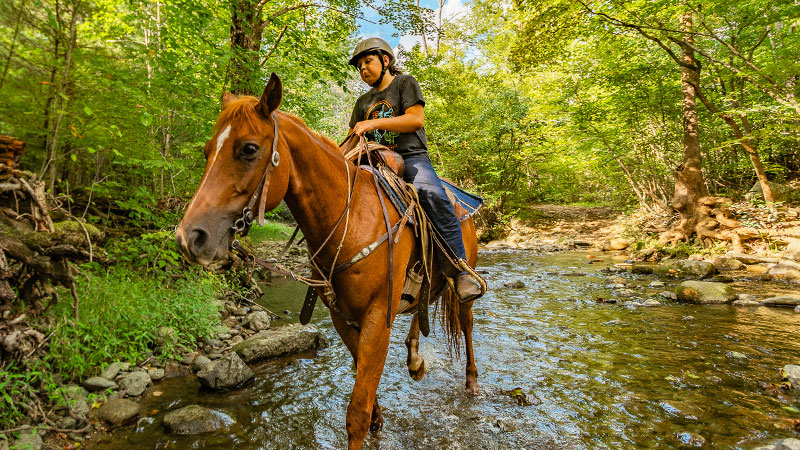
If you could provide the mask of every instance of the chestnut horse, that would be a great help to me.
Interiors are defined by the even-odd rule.
[[[346,261],[387,232],[380,200],[370,173],[345,160],[335,143],[311,130],[297,117],[277,111],[282,98],[282,82],[273,73],[260,98],[224,94],[222,111],[214,127],[214,136],[205,146],[205,172],[177,230],[176,241],[189,262],[205,265],[225,257],[235,236],[234,222],[241,217],[244,208],[258,198],[263,210],[272,210],[284,199],[313,252],[320,251],[314,261],[321,267],[330,267],[338,254],[340,262]],[[373,253],[332,277],[331,282],[335,296],[321,296],[331,311],[331,321],[355,360],[356,376],[346,418],[349,449],[360,449],[369,430],[379,430],[383,422],[376,394],[387,356],[390,334],[387,324],[387,307],[389,288],[389,246],[384,242]],[[466,359],[466,386],[473,394],[478,394],[477,373],[472,348],[472,302],[461,304],[447,288],[442,297],[448,340],[459,348],[459,330],[464,336]],[[393,281],[390,320],[397,314],[407,269],[419,256],[420,250],[413,231],[399,229],[393,251]],[[419,323],[415,314],[406,343],[409,352],[407,366],[416,381],[424,376],[424,362],[418,353]],[[471,218],[461,223],[470,266],[474,267],[477,259],[477,243],[474,225]],[[435,265],[433,293],[444,280]],[[392,209],[388,212],[391,223],[398,223],[401,215]],[[352,194],[348,212],[348,188]]]

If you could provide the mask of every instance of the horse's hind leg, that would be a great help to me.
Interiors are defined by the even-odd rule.
[[[358,350],[359,332],[353,327],[347,324],[339,315],[332,312],[331,316],[333,324],[352,356],[356,370],[358,365],[357,360]],[[380,407],[378,403],[377,395],[376,395],[373,407],[369,428],[371,432],[376,432],[382,429],[384,423]]]
[[[415,312],[413,316],[409,332],[405,342],[408,351],[407,362],[409,373],[413,380],[418,381],[424,377],[426,368],[424,359],[418,354],[419,342],[419,333],[420,333],[418,316]]]
[[[472,331],[473,325],[473,317],[472,308],[473,302],[469,302],[460,305],[459,312],[459,317],[460,325],[464,338],[466,358],[466,381],[465,385],[472,395],[476,395],[480,394],[480,390],[478,386],[477,379],[478,374],[474,356],[473,347]]]

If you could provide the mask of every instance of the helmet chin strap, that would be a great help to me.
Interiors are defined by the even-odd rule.
[[[381,73],[379,77],[375,83],[370,86],[374,88],[378,89],[383,79],[386,72],[387,72],[388,68],[384,63],[382,56],[380,59],[381,61],[382,69]]]

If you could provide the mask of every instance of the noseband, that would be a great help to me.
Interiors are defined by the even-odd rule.
[[[253,209],[260,197],[257,219],[259,224],[263,226],[265,209],[268,194],[269,184],[273,167],[277,167],[280,162],[280,155],[277,148],[279,128],[276,114],[273,111],[272,116],[274,123],[274,135],[270,157],[267,164],[258,187],[254,192],[248,204],[243,208],[241,217],[235,220],[231,229],[234,233],[234,238],[230,245],[233,249],[238,242],[237,236],[246,236],[248,233],[253,221]]]

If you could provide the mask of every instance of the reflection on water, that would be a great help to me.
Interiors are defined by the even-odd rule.
[[[610,263],[590,264],[584,253],[537,254],[525,252],[481,253],[480,267],[489,282],[490,290],[475,306],[476,357],[483,394],[473,399],[464,392],[464,363],[448,356],[440,328],[420,344],[428,371],[423,381],[413,382],[406,372],[404,339],[410,323],[408,315],[398,319],[392,333],[392,344],[379,391],[385,419],[384,430],[367,438],[366,449],[646,448],[671,448],[701,436],[709,448],[752,448],[756,443],[775,438],[797,436],[788,419],[799,418],[797,397],[767,395],[758,387],[758,381],[777,382],[780,366],[800,362],[800,317],[790,309],[666,304],[660,307],[631,309],[619,305],[597,304],[596,297],[614,298],[601,270]],[[165,394],[146,398],[142,410],[154,415],[91,443],[88,448],[202,448],[249,449],[346,447],[345,412],[353,382],[352,360],[330,324],[326,309],[319,305],[312,321],[330,338],[331,346],[318,352],[265,362],[254,367],[257,380],[242,390],[221,394],[201,390],[194,376],[164,381],[156,387]],[[198,403],[226,415],[232,421],[223,432],[197,437],[168,436],[160,424],[165,410]],[[284,322],[296,321],[306,287],[289,282],[265,289],[264,306],[284,317]],[[648,288],[653,277],[625,275],[638,296],[650,299],[665,288]],[[520,387],[533,405],[521,406],[505,392]],[[506,282],[521,280],[526,287],[515,289],[503,287]]]

